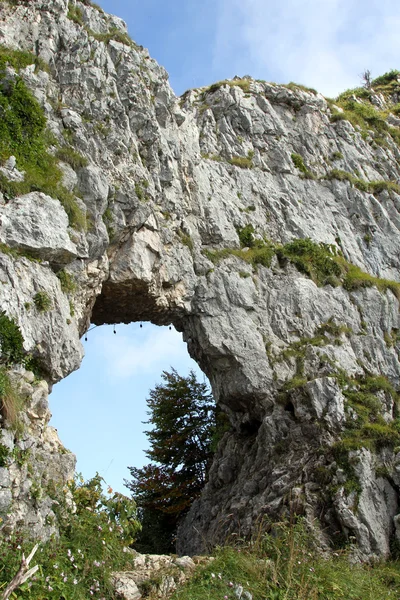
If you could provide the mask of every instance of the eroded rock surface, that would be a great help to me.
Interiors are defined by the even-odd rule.
[[[71,228],[59,202],[36,192],[2,201],[0,240],[14,251],[0,254],[0,306],[22,329],[26,351],[35,354],[50,385],[78,367],[83,356],[79,338],[89,325],[147,320],[157,324],[173,323],[183,333],[190,353],[210,379],[216,400],[229,416],[231,428],[222,438],[205,488],[180,529],[178,548],[181,553],[197,553],[238,531],[247,536],[264,515],[275,518],[295,511],[320,524],[326,538],[355,539],[361,556],[387,556],[399,515],[399,457],[394,429],[396,390],[399,386],[399,303],[395,286],[362,285],[350,289],[333,281],[319,285],[278,252],[263,264],[247,261],[237,233],[250,224],[253,240],[271,240],[276,245],[307,238],[324,246],[330,260],[338,253],[371,276],[400,281],[399,255],[400,197],[396,187],[368,188],[331,174],[333,167],[365,182],[399,180],[400,149],[388,132],[383,143],[374,142],[374,131],[364,132],[345,120],[331,121],[333,107],[318,93],[241,78],[174,97],[164,69],[127,38],[124,22],[84,3],[72,2],[80,17],[73,19],[66,0],[35,0],[12,7],[5,2],[0,5],[0,42],[7,47],[33,52],[48,64],[48,70],[32,63],[18,73],[43,107],[49,129],[60,147],[71,148],[86,160],[61,163],[65,188],[75,195],[87,221],[86,231]],[[349,400],[349,388],[357,381],[374,395],[376,419],[382,428],[360,433],[358,444],[337,445],[357,423],[357,412]],[[20,479],[1,476],[1,514],[8,515],[26,483],[22,469]],[[57,275],[62,267],[74,279],[74,288],[64,291]],[[52,304],[43,312],[33,298],[44,291]],[[3,422],[5,445],[21,444]],[[49,434],[44,429],[31,444],[45,448]],[[57,443],[43,463],[54,468]],[[5,163],[2,174],[7,177],[19,164]],[[26,504],[43,522],[46,510]],[[69,475],[68,468],[60,466],[60,481]],[[296,167],[296,155],[302,159],[305,171]],[[22,255],[26,251],[43,262],[35,262]]]

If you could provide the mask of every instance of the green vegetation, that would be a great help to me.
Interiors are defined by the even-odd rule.
[[[5,161],[9,156],[14,155],[19,169],[25,171],[24,181],[20,182],[8,181],[4,176],[0,176],[0,190],[4,195],[6,201],[17,196],[33,191],[41,191],[60,200],[66,211],[71,225],[80,228],[85,228],[85,218],[75,199],[74,195],[64,188],[61,182],[62,174],[57,164],[57,159],[47,150],[53,141],[46,130],[46,121],[43,110],[23,81],[17,76],[14,80],[4,79],[0,84],[0,106],[3,116],[0,122],[0,161]],[[24,64],[29,60],[33,60],[27,54],[8,50],[7,55],[3,55],[3,69],[0,65],[0,76],[4,73],[4,64]]]
[[[0,412],[13,431],[19,431],[20,427],[19,414],[23,405],[22,399],[16,387],[12,382],[5,366],[1,365],[0,368]]]
[[[315,177],[312,172],[308,169],[304,163],[303,159],[300,154],[292,153],[291,156],[293,163],[297,169],[301,171],[303,177],[307,179],[315,179]]]
[[[400,283],[395,281],[376,277],[363,271],[358,267],[345,260],[335,245],[314,242],[308,238],[295,240],[284,245],[274,243],[267,240],[258,240],[254,238],[254,229],[252,225],[247,225],[246,227],[238,231],[242,249],[227,248],[212,250],[203,250],[203,254],[211,261],[216,264],[230,256],[235,256],[248,263],[252,264],[254,268],[259,264],[270,268],[272,259],[276,255],[282,266],[288,260],[302,273],[308,276],[319,286],[331,285],[335,286],[341,285],[349,291],[364,287],[375,287],[383,293],[390,289],[400,301]],[[250,249],[244,251],[243,246]]]
[[[369,375],[353,379],[341,372],[335,374],[346,400],[346,411],[352,410],[352,416],[346,420],[346,428],[342,435],[341,440],[334,445],[335,457],[339,460],[346,457],[348,451],[363,448],[378,450],[384,446],[394,447],[400,445],[400,418],[387,422],[382,418],[382,404],[376,394],[382,393],[386,396],[390,396],[393,402],[398,406],[399,398],[397,392],[386,377]]]
[[[38,291],[33,298],[33,301],[36,308],[39,312],[46,312],[50,310],[52,306],[52,303],[50,298],[46,291],[42,291]]]
[[[247,157],[235,156],[228,160],[229,163],[240,168],[246,169],[250,169],[254,166],[252,160],[254,156],[254,152],[253,151],[249,151]]]
[[[164,371],[162,375],[163,383],[151,390],[147,400],[150,429],[146,434],[150,441],[150,449],[145,453],[153,462],[141,468],[129,467],[133,479],[127,486],[133,493],[141,514],[142,530],[135,547],[140,551],[162,553],[173,551],[175,534],[179,520],[187,512],[194,500],[200,493],[206,481],[206,474],[212,454],[211,448],[212,438],[215,432],[215,405],[206,384],[198,382],[193,371],[186,377],[179,376],[173,369],[170,373]]]
[[[252,81],[248,79],[236,79],[234,80],[223,80],[215,83],[206,88],[203,93],[204,95],[216,92],[220,87],[227,85],[230,87],[240,87],[245,93],[249,93],[251,91],[250,86]]]
[[[301,84],[293,83],[295,82],[291,82],[288,84],[283,84],[282,87],[285,87],[294,91],[302,91],[306,92],[311,93],[314,95],[318,95],[318,91],[313,88],[308,87]]]
[[[87,483],[81,482],[70,485],[77,511],[73,515],[64,504],[65,490],[53,484],[43,491],[38,481],[31,489],[35,496],[39,497],[44,491],[54,499],[53,509],[57,511],[60,525],[60,536],[41,544],[33,563],[40,564],[40,569],[34,578],[17,590],[18,600],[60,600],[60,598],[80,600],[92,597],[113,599],[117,596],[112,590],[110,580],[112,571],[128,570],[132,563],[132,556],[126,549],[132,543],[140,526],[137,519],[135,503],[130,499],[109,489],[107,494],[102,491],[102,480],[98,475]],[[23,550],[27,556],[34,543],[27,541],[30,532],[22,530],[9,537],[0,539],[0,588],[4,587],[15,575],[19,568]]]
[[[0,444],[0,468],[6,467],[8,464],[10,456],[10,451],[8,447],[1,443]]]
[[[339,95],[335,101],[329,101],[332,113],[331,117],[331,121],[347,120],[356,128],[360,128],[362,137],[366,139],[372,134],[372,141],[378,145],[387,146],[390,136],[396,144],[400,144],[400,132],[398,128],[389,126],[385,119],[390,111],[395,112],[395,105],[392,99],[400,90],[400,85],[397,79],[399,76],[399,71],[393,70],[375,79],[371,83],[371,88],[362,87],[348,90]],[[388,109],[384,111],[378,110],[371,102],[372,93],[379,93],[383,94],[388,104]],[[343,112],[338,111],[335,105],[343,110]]]
[[[12,50],[2,46],[0,48],[0,72],[3,73],[7,65],[13,68],[18,72],[30,65],[34,64],[36,70],[42,70],[48,72],[49,70],[49,65],[42,59],[32,53],[26,51]]]
[[[68,10],[67,17],[71,20],[80,25],[83,26],[83,14],[81,9],[77,6],[70,2],[69,2],[68,6]]]
[[[351,563],[344,552],[328,559],[317,552],[314,542],[301,520],[294,525],[281,524],[268,527],[269,533],[261,531],[255,539],[247,543],[243,541],[236,542],[234,546],[228,546],[217,549],[214,560],[203,567],[198,568],[193,578],[175,592],[170,600],[209,600],[219,599],[234,600],[239,597],[241,587],[243,592],[241,598],[247,598],[249,593],[254,600],[376,600],[397,599],[400,592],[400,567],[398,562],[378,563],[372,566]]]
[[[58,149],[57,148],[56,156],[58,159],[68,164],[75,170],[87,166],[88,162],[87,158],[82,155],[71,147],[69,146],[64,146]]]
[[[394,192],[400,195],[400,185],[392,181],[384,181],[386,180],[368,182],[357,177],[346,171],[338,169],[332,169],[324,178],[331,180],[336,179],[342,181],[347,181],[362,191],[374,194],[378,194],[383,191]]]
[[[23,338],[20,329],[13,318],[9,318],[3,310],[0,314],[0,361],[3,365],[22,364],[25,354],[23,347]]]
[[[116,41],[122,44],[129,46],[135,46],[133,41],[127,33],[122,32],[118,29],[116,27],[112,27],[108,32],[104,33],[96,33],[88,29],[88,34],[93,37],[98,41],[108,44],[112,40]]]
[[[76,288],[76,284],[73,275],[63,269],[57,273],[57,276],[60,282],[61,288],[64,293],[71,294],[75,292]]]
[[[340,151],[335,151],[331,156],[331,160],[335,161],[336,160],[341,160],[345,157],[343,155]]]
[[[179,237],[181,241],[182,244],[188,247],[191,252],[193,251],[194,245],[193,241],[190,235],[185,233],[182,231],[179,232]]]

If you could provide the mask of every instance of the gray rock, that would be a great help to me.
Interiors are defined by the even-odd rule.
[[[14,199],[2,197],[0,207],[0,241],[15,250],[0,253],[0,309],[17,320],[24,338],[24,348],[40,360],[50,386],[78,367],[83,355],[80,338],[90,324],[147,321],[162,325],[172,323],[183,333],[189,352],[210,379],[216,401],[228,416],[232,427],[221,440],[202,495],[193,505],[179,533],[178,552],[196,553],[238,531],[249,536],[262,515],[285,519],[293,509],[311,519],[321,518],[320,540],[337,530],[356,540],[361,557],[386,556],[398,522],[400,468],[397,450],[389,442],[374,453],[361,449],[351,457],[357,492],[345,493],[350,473],[333,459],[332,447],[341,437],[348,422],[354,425],[358,414],[348,403],[341,373],[359,380],[371,374],[385,376],[397,390],[400,384],[398,295],[395,288],[319,286],[282,256],[251,265],[251,250],[240,252],[239,230],[250,225],[257,240],[268,239],[279,245],[304,237],[341,252],[344,258],[373,276],[400,281],[400,198],[395,189],[370,194],[344,181],[329,178],[339,152],[338,167],[367,181],[400,181],[400,150],[390,137],[380,147],[345,120],[331,123],[329,105],[320,94],[252,80],[194,90],[177,99],[169,86],[166,72],[140,47],[111,39],[107,45],[91,35],[116,29],[126,34],[125,23],[80,2],[84,28],[68,18],[68,0],[34,0],[15,6],[0,4],[0,36],[5,46],[37,52],[50,66],[49,73],[30,65],[19,72],[45,111],[48,128],[62,145],[67,143],[84,157],[80,167],[60,164],[66,189],[83,197],[76,200],[87,215],[87,231],[71,230],[61,203],[38,192]],[[2,421],[2,443],[12,450],[31,451],[33,468],[38,477],[66,480],[72,476],[74,457],[63,449],[54,431],[48,427],[47,387],[18,372],[27,402],[23,417],[29,436],[16,441]],[[3,477],[4,506],[13,499],[8,527],[27,522],[37,536],[47,538],[53,530],[44,519],[52,512],[45,491],[37,507],[29,497],[30,483],[26,469],[11,460],[9,481]],[[387,389],[375,393],[380,414],[389,427],[394,417],[394,401]],[[66,265],[76,284],[74,292],[63,293],[55,271]],[[0,172],[10,180],[22,181],[24,176],[10,158]],[[303,178],[291,155],[299,154],[315,179]],[[40,311],[34,299],[38,292],[48,294],[50,310]],[[331,487],[320,482],[326,477],[339,487],[334,497],[326,498]],[[383,95],[373,98],[378,110],[389,108]],[[325,328],[334,322],[342,332],[334,335]],[[42,260],[41,264],[21,256],[24,251]],[[333,507],[321,516],[321,505]],[[221,260],[211,253],[222,250]],[[387,123],[398,126],[394,116]],[[166,578],[165,587],[176,584]]]
[[[77,257],[76,247],[71,241],[68,234],[68,217],[59,201],[38,192],[33,192],[19,198],[14,199],[4,206],[0,207],[0,221],[1,225],[0,236],[1,242],[12,248],[16,248],[22,251],[27,251],[37,258],[61,265],[72,261]]]

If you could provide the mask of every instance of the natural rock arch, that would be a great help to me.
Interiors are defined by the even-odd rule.
[[[54,436],[46,429],[45,389],[78,367],[83,356],[79,338],[91,322],[99,324],[147,319],[157,324],[172,322],[184,335],[191,355],[210,379],[216,399],[228,413],[233,429],[221,441],[203,496],[197,501],[180,532],[180,550],[197,553],[206,544],[224,540],[231,529],[248,535],[260,516],[301,512],[311,521],[322,515],[324,529],[354,535],[363,555],[386,555],[395,530],[400,490],[393,430],[395,392],[400,383],[398,290],[399,220],[398,149],[389,129],[377,132],[381,145],[375,144],[370,129],[362,134],[347,120],[330,118],[335,110],[320,94],[238,77],[176,98],[168,84],[166,72],[144,50],[128,40],[124,23],[80,2],[82,24],[69,18],[67,0],[35,0],[13,6],[1,2],[0,21],[5,45],[37,53],[47,68],[34,55],[30,65],[9,76],[20,77],[39,99],[48,126],[59,144],[64,191],[59,200],[67,198],[88,227],[71,227],[60,201],[35,191],[0,205],[2,252],[0,256],[1,308],[17,320],[24,336],[26,351],[34,352],[45,377],[40,394],[30,374],[23,374],[27,403],[27,438],[43,463],[57,465],[63,482],[71,471]],[[375,377],[373,385],[387,436],[369,445],[346,436],[346,424],[353,414],[345,393],[347,385],[366,386],[368,377]],[[28,498],[15,461],[4,487],[2,508],[12,500],[21,519],[30,524],[50,513],[44,498],[40,509]],[[300,239],[328,265],[343,265],[339,275],[319,278],[318,269],[307,270],[299,255],[288,255],[286,243]],[[9,163],[1,171],[9,182],[24,176]],[[74,282],[74,291],[63,289],[59,271],[65,270]],[[34,298],[46,292],[52,310],[42,310]],[[3,437],[11,452],[16,443],[6,427]],[[351,286],[345,276],[352,264],[358,266]],[[345,442],[342,458],[335,456],[336,443]],[[339,156],[344,170],[331,169]],[[349,170],[365,175],[358,180]],[[390,474],[378,476],[388,466]]]

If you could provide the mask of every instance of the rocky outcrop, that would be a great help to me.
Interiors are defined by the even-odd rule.
[[[157,324],[173,323],[183,334],[191,353],[210,380],[216,400],[229,417],[232,429],[222,437],[205,489],[181,527],[178,546],[181,553],[196,553],[238,531],[247,536],[261,519],[300,513],[321,530],[321,542],[354,539],[362,556],[387,556],[399,514],[399,463],[396,400],[400,374],[399,352],[399,233],[400,219],[398,123],[378,115],[379,131],[375,130],[373,119],[350,123],[348,114],[313,91],[239,78],[174,97],[165,71],[127,37],[125,24],[86,2],[35,0],[0,6],[0,42],[9,49],[33,52],[37,59],[17,70],[8,65],[2,77],[22,80],[40,102],[50,134],[49,152],[58,157],[65,193],[54,199],[37,190],[14,198],[4,192],[0,212],[2,241],[0,308],[21,327],[26,351],[34,356],[49,387],[80,365],[82,350],[79,338],[89,325],[147,320]],[[2,477],[2,516],[6,521],[21,497],[44,525],[47,508],[32,505],[22,476]],[[43,453],[43,469],[61,469],[53,480],[63,482],[71,466],[56,443]],[[6,181],[24,176],[23,167],[9,157],[1,172]],[[78,210],[87,227],[68,224],[64,197]],[[33,447],[47,448],[46,418],[41,433],[29,434]],[[3,444],[10,448],[23,446],[3,421]],[[19,468],[12,455],[6,464],[10,472]],[[390,106],[391,99],[381,96],[382,107]],[[299,238],[307,243],[289,246]]]

